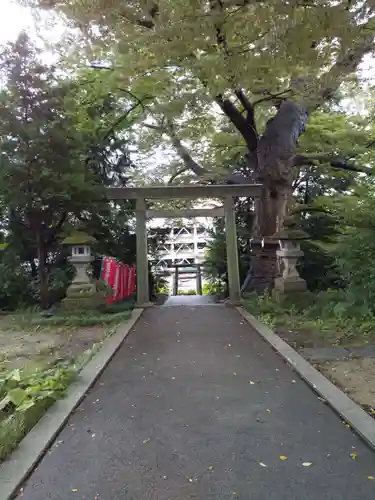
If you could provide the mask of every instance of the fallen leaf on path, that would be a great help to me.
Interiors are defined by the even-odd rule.
[[[74,488],[73,487],[72,492],[78,492],[78,489]]]
[[[312,464],[312,462],[303,462],[302,465],[304,467],[310,467]]]
[[[287,457],[282,455],[280,457],[281,462],[282,461],[288,460],[287,459]]]
[[[369,477],[368,475],[368,479],[370,480],[374,480],[375,478],[375,477],[370,475]]]
[[[208,469],[210,471],[214,470],[214,466],[209,466]]]
[[[357,453],[353,452],[352,453],[351,451],[350,456],[354,461],[357,457]]]
[[[272,411],[270,409],[266,409],[266,412],[270,413]]]

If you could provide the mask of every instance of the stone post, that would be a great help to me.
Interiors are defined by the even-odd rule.
[[[237,305],[241,303],[240,281],[239,274],[239,268],[237,244],[236,224],[234,207],[233,203],[233,199],[231,196],[224,198],[225,223],[226,237],[227,261],[229,289],[229,299],[232,305]]]
[[[203,294],[202,287],[201,267],[199,264],[198,264],[196,268],[196,288],[198,296]]]
[[[136,199],[136,262],[137,266],[136,269],[137,291],[137,307],[148,307],[152,304],[149,299],[148,259],[146,217],[146,204],[144,199]]]
[[[173,295],[178,295],[178,286],[179,272],[177,264],[175,267],[175,271],[173,277]]]

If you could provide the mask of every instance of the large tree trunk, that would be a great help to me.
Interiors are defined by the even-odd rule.
[[[307,109],[290,99],[282,103],[276,115],[268,122],[264,133],[259,142],[258,151],[258,162],[257,181],[264,185],[264,195],[260,212],[257,229],[263,237],[271,236],[282,227],[285,216],[292,198],[294,176],[293,163],[298,139],[305,129],[308,116]]]
[[[278,245],[277,240],[272,238],[274,234],[282,228],[285,217],[292,201],[294,176],[293,164],[298,138],[304,130],[308,116],[308,112],[304,107],[293,101],[289,100],[283,102],[275,116],[267,124],[265,132],[259,142],[257,153],[258,162],[256,174],[256,181],[263,184],[263,196],[255,205],[255,220],[253,229],[252,256],[252,265],[243,287],[243,292],[255,290],[259,292],[265,292],[273,287],[274,280],[279,271],[276,253]]]

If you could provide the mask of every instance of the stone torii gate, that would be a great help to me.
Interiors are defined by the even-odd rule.
[[[260,198],[262,194],[262,184],[239,184],[237,185],[191,185],[107,188],[107,197],[111,200],[123,200],[136,199],[136,250],[137,302],[137,307],[146,307],[152,305],[149,301],[147,234],[146,224],[147,218],[161,217],[165,218],[182,217],[209,217],[225,216],[225,221],[229,291],[229,300],[234,305],[240,302],[241,295],[240,288],[236,225],[233,201],[233,197],[245,197]],[[223,198],[223,206],[219,208],[208,209],[166,210],[147,210],[146,199],[175,199],[178,198],[198,199],[203,198]]]

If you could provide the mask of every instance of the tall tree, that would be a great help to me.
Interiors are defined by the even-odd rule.
[[[125,83],[136,82],[153,95],[160,92],[164,99],[159,98],[157,111],[163,115],[162,123],[158,123],[170,137],[173,145],[189,168],[197,175],[210,178],[210,174],[191,157],[178,136],[179,120],[193,117],[214,103],[238,132],[247,148],[247,169],[241,176],[226,176],[227,182],[255,181],[263,184],[264,190],[255,221],[255,234],[260,238],[272,236],[281,226],[292,195],[296,168],[311,163],[313,158],[297,154],[298,142],[312,114],[326,102],[334,98],[341,84],[356,71],[364,56],[374,51],[374,20],[375,8],[372,0],[307,1],[209,0],[136,0],[126,4],[121,0],[114,0],[110,5],[104,0],[25,0],[27,3],[60,10],[98,44],[102,55],[111,52],[118,69],[118,75]],[[334,167],[347,167],[346,162],[334,156],[312,155],[316,161],[330,161]],[[267,105],[272,113],[262,129],[258,126],[257,111]]]
[[[14,44],[8,45],[0,55],[2,75],[5,81],[5,87],[1,94],[0,119],[0,146],[1,154],[0,177],[0,193],[3,204],[7,207],[9,237],[14,239],[18,235],[24,248],[29,252],[28,259],[31,264],[37,262],[40,286],[40,299],[43,307],[48,306],[48,260],[51,251],[56,248],[57,238],[67,220],[80,215],[91,207],[94,202],[99,203],[103,196],[100,185],[93,172],[87,168],[82,160],[83,153],[80,138],[75,135],[72,120],[64,108],[64,99],[69,89],[69,84],[63,81],[57,82],[52,68],[44,66],[40,61],[37,51],[26,34],[22,33]]]

